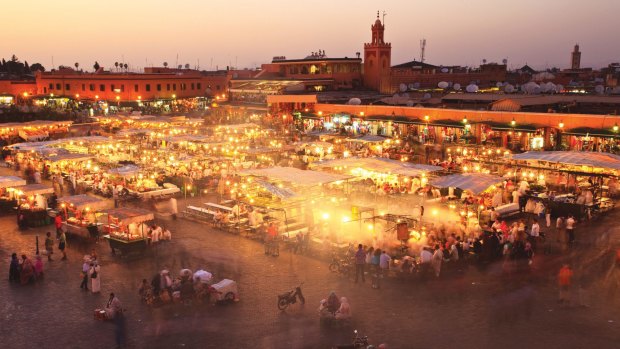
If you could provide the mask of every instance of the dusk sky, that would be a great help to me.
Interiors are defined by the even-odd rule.
[[[2,4],[3,19],[0,24],[4,37],[0,46],[0,56],[7,58],[14,54],[30,63],[40,62],[49,70],[54,56],[54,66],[77,63],[90,70],[95,60],[107,67],[122,59],[135,69],[151,66],[161,66],[165,60],[172,67],[176,62],[195,66],[199,60],[201,69],[224,68],[228,65],[253,68],[270,61],[273,56],[285,56],[290,59],[304,57],[312,51],[324,49],[329,57],[354,57],[356,52],[363,51],[363,43],[370,40],[370,26],[375,20],[377,10],[386,11],[386,40],[392,43],[392,65],[419,58],[419,40],[427,39],[427,62],[438,65],[461,65],[478,66],[485,57],[490,62],[500,62],[507,57],[509,68],[515,68],[527,63],[536,68],[567,67],[574,43],[580,43],[582,53],[582,66],[600,67],[620,60],[620,47],[617,36],[617,16],[620,11],[620,0],[543,0],[500,1],[494,0],[405,1],[367,1],[320,0],[314,1],[268,0],[256,1],[237,0],[221,1],[191,0],[174,1],[152,0],[147,1],[111,0],[96,2],[97,6],[87,6],[81,0],[35,0],[26,5],[15,1]]]

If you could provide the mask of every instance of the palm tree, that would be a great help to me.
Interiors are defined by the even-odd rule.
[[[118,68],[119,64],[120,63],[116,62],[114,64],[118,72]]]
[[[125,62],[124,67],[124,68],[127,73],[128,68],[128,64],[126,63]]]
[[[76,69],[77,70],[78,70],[79,64],[77,61],[74,65]]]
[[[185,69],[189,69],[190,68],[190,64],[188,63],[185,64]]]
[[[163,63],[164,67],[167,67],[169,65],[167,64],[169,63],[165,62]]]

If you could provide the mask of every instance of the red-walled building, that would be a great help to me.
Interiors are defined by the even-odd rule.
[[[84,99],[115,101],[146,101],[178,98],[211,97],[218,95],[227,94],[229,75],[227,71],[209,72],[203,72],[187,69],[151,68],[146,68],[144,73],[132,73],[101,71],[94,73],[87,73],[66,69],[50,72],[38,72],[36,76],[36,94],[46,95],[65,96]]]

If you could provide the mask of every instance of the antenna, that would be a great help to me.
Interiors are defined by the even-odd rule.
[[[175,67],[178,67],[178,55],[179,57],[178,52],[176,56]]]
[[[425,59],[425,52],[426,44],[426,40],[424,37],[421,41],[420,39],[420,62],[423,63],[424,63]]]
[[[387,15],[386,11],[383,11],[382,16],[383,27],[384,25],[385,27],[385,16]]]

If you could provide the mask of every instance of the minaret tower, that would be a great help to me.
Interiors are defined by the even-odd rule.
[[[364,44],[364,86],[382,93],[391,93],[390,79],[391,65],[391,43],[384,42],[384,25],[381,21],[378,10],[376,21],[371,27],[372,37],[372,42]]]

